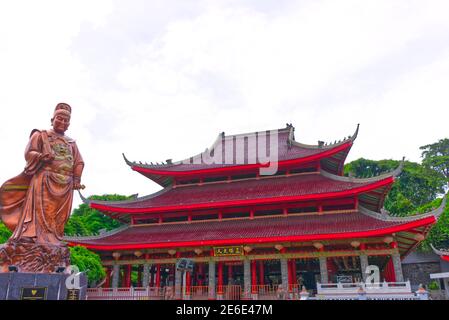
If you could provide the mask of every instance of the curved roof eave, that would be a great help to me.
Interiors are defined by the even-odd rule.
[[[384,221],[393,222],[407,222],[420,220],[431,217],[434,217],[436,222],[444,211],[446,206],[447,200],[448,195],[446,194],[443,199],[439,207],[429,212],[410,216],[402,217],[397,217],[372,211],[362,206],[359,207],[360,212],[376,219]]]
[[[388,177],[383,179],[378,179],[372,182],[368,185],[361,185],[347,190],[323,193],[302,195],[298,196],[288,196],[267,198],[238,200],[231,200],[213,203],[205,203],[159,207],[141,208],[130,208],[118,207],[117,205],[135,202],[136,200],[121,201],[117,202],[99,201],[90,201],[89,204],[91,208],[107,212],[130,214],[138,214],[173,211],[201,209],[218,208],[223,208],[233,206],[242,206],[264,204],[275,203],[289,201],[303,201],[325,199],[330,199],[338,197],[351,196],[377,189],[386,185],[389,185],[394,181]],[[170,190],[170,188],[166,188],[154,194],[137,199],[140,200],[144,200],[153,198]]]
[[[171,176],[222,171],[231,171],[237,169],[243,169],[251,167],[257,168],[264,166],[261,164],[232,165],[224,167],[199,169],[195,170],[185,170],[181,171],[169,170],[163,170],[168,166],[172,167],[178,165],[186,163],[190,163],[190,160],[200,157],[205,153],[203,152],[192,157],[179,161],[168,164],[150,164],[139,162],[129,161],[124,154],[122,154],[126,164],[136,171],[142,174],[155,175],[164,175]],[[344,149],[351,147],[358,134],[360,125],[358,123],[356,130],[352,136],[337,142],[326,145],[309,145],[298,142],[294,140],[294,127],[291,125],[287,125],[287,128],[277,130],[282,131],[289,130],[289,134],[287,143],[291,145],[307,149],[323,150],[322,151],[313,155],[300,158],[279,161],[278,164],[281,165],[285,162],[286,163],[298,161],[299,163],[311,161],[325,157],[329,154],[327,152],[337,149],[336,153],[337,153]],[[217,138],[210,149],[206,149],[205,151],[212,150],[217,143],[222,139],[226,139],[230,137],[243,136],[256,133],[255,132],[243,134],[224,136],[224,132],[217,136]],[[338,148],[342,146],[346,148]],[[335,154],[331,152],[330,155]]]
[[[229,245],[245,243],[245,244],[264,243],[286,242],[289,241],[307,241],[324,240],[347,239],[362,237],[369,237],[380,236],[399,232],[429,224],[429,222],[424,219],[421,221],[411,221],[400,225],[374,230],[358,232],[340,233],[290,236],[284,236],[261,238],[244,238],[234,239],[212,240],[202,240],[179,242],[153,243],[125,244],[114,244],[110,245],[100,244],[90,244],[82,241],[89,241],[81,237],[76,239],[74,238],[68,239],[69,245],[74,246],[79,245],[96,250],[114,250],[137,249],[160,248],[199,246],[222,245]]]
[[[361,178],[341,176],[330,173],[324,170],[320,170],[320,173],[324,176],[330,179],[342,182],[361,183],[367,183],[376,182],[385,179],[390,178],[388,177],[396,178],[402,173],[404,166],[405,162],[405,158],[402,159],[404,160],[402,160],[397,168],[389,172],[376,176],[375,176],[368,178]]]

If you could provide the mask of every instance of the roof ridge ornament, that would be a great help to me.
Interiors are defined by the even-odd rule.
[[[91,201],[90,199],[84,197],[81,192],[80,190],[77,190],[79,195],[81,199],[84,204],[90,205]]]
[[[357,127],[355,132],[354,133],[349,139],[353,141],[357,138],[359,131],[360,127],[360,123],[356,125],[358,126]]]
[[[123,152],[122,155],[124,159],[128,166],[134,166],[135,164],[135,162],[131,162],[130,159],[129,161]]]
[[[447,256],[449,255],[449,251],[444,250],[435,248],[432,243],[430,245],[435,254],[439,255],[440,256]]]
[[[404,168],[405,164],[405,156],[403,156],[402,160],[400,162],[399,166],[395,169],[391,171],[391,172],[395,178],[399,176],[402,172]]]

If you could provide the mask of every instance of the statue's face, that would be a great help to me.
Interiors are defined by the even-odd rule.
[[[57,116],[53,118],[52,123],[54,131],[58,133],[63,134],[66,132],[69,127],[70,123],[70,117],[65,115],[57,115]]]

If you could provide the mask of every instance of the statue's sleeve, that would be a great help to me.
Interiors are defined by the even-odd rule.
[[[82,174],[84,167],[84,162],[82,157],[76,144],[77,143],[73,143],[73,147],[74,165],[73,173],[74,175],[74,180],[76,183],[80,183]]]
[[[41,132],[35,131],[31,136],[25,151],[25,157],[26,161],[25,174],[30,175],[34,175],[40,167],[41,161],[40,161],[43,155],[42,150],[43,143],[42,140]]]

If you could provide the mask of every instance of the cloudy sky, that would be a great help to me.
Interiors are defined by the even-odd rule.
[[[86,195],[112,193],[145,195],[157,191],[160,187],[128,168],[121,157],[122,151],[132,160],[151,161],[180,160],[200,152],[210,146],[220,132],[230,134],[284,127],[287,122],[296,126],[296,141],[314,144],[319,140],[332,141],[354,133],[357,123],[361,124],[360,134],[348,158],[399,159],[403,156],[412,161],[420,161],[419,147],[449,136],[449,1],[379,0],[313,0],[308,1],[270,0],[229,1],[179,0],[12,1],[0,2],[0,112],[0,182],[18,174],[24,167],[23,152],[32,128],[48,129],[54,106],[61,101],[68,102],[73,108],[72,124],[67,134],[76,139],[86,163],[83,181]]]

